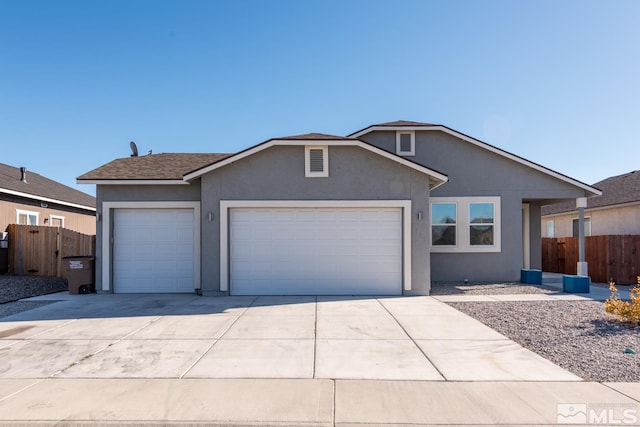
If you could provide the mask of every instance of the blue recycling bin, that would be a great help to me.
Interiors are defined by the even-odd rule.
[[[590,285],[591,281],[589,276],[563,275],[563,292],[568,293],[590,293]]]
[[[521,275],[520,282],[524,284],[542,284],[542,271],[535,269],[521,269]]]

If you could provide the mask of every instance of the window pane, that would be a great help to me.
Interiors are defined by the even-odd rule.
[[[432,226],[432,244],[441,246],[443,245],[454,246],[456,243],[456,226]]]
[[[494,207],[493,203],[470,203],[469,207],[470,211],[470,223],[479,224],[494,223]]]
[[[585,218],[584,223],[585,233],[585,237],[590,236],[591,236],[591,218]],[[579,237],[579,219],[573,219],[572,223],[573,227],[573,237]]]
[[[35,215],[29,215],[29,225],[37,225],[37,216]]]
[[[554,237],[554,221],[548,221],[547,224],[547,237],[551,237],[550,238]]]
[[[411,134],[400,134],[400,151],[403,152],[411,152]]]
[[[19,214],[18,217],[18,224],[23,225],[27,225],[27,215],[25,214]]]
[[[470,244],[475,245],[490,246],[494,244],[494,225],[474,225],[470,227]]]
[[[456,215],[456,203],[436,203],[432,205],[432,224],[454,224],[457,222]]]

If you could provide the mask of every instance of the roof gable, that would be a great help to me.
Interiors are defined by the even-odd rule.
[[[602,190],[602,195],[587,199],[587,208],[589,209],[606,207],[629,203],[640,202],[640,171],[633,171],[628,173],[607,178],[594,184],[594,186]],[[574,202],[564,202],[546,206],[542,208],[542,214],[545,215],[575,211],[577,210],[576,206]]]
[[[31,171],[26,170],[26,182],[22,181],[20,168],[0,163],[0,192],[17,196],[68,206],[94,211],[96,204],[95,198],[92,196]]]
[[[322,134],[307,134],[290,137],[271,139],[214,163],[184,175],[184,181],[193,180],[205,174],[217,169],[274,146],[309,145],[350,146],[357,146],[402,164],[413,169],[430,176],[430,181],[432,189],[448,181],[448,177],[444,174],[387,151],[381,149],[359,139],[346,137],[339,137]],[[316,138],[315,135],[320,135],[320,138]]]
[[[462,140],[528,167],[580,188],[593,195],[601,195],[602,193],[599,189],[560,173],[494,146],[445,126],[437,124],[431,124],[401,120],[399,121],[373,125],[349,135],[349,137],[357,138],[368,133],[376,131],[400,131],[404,130],[423,131],[439,131],[449,134]]]

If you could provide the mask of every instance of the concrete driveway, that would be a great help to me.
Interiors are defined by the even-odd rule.
[[[544,359],[470,317],[431,297],[232,297],[210,298],[187,295],[73,295],[58,294],[39,298],[35,300],[63,300],[0,320],[0,378],[11,379],[56,378],[261,378],[461,381],[581,381],[578,377]]]
[[[564,420],[565,406],[575,410],[577,404],[597,411],[608,410],[618,419],[622,411],[640,411],[640,387],[632,383],[602,384],[586,382],[523,348],[475,320],[430,297],[371,298],[287,297],[207,298],[184,295],[59,295],[36,298],[37,300],[63,300],[0,320],[0,425],[208,425],[347,426],[379,424],[412,425],[553,425]]]

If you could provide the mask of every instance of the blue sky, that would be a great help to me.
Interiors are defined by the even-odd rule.
[[[93,186],[75,185],[75,177],[115,158],[129,156],[129,141],[135,140],[143,152],[234,152],[276,136],[315,132],[345,135],[372,124],[400,119],[440,123],[588,183],[639,168],[640,78],[640,1],[474,1],[307,1],[139,1],[17,1],[0,0],[0,162],[23,167],[92,194]]]

